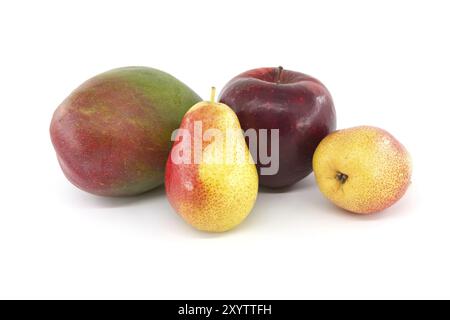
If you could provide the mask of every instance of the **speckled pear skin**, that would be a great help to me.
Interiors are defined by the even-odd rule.
[[[238,225],[247,217],[254,205],[258,190],[258,177],[255,164],[247,162],[238,162],[234,156],[233,161],[226,163],[194,163],[194,152],[192,152],[190,164],[175,164],[170,156],[167,162],[165,184],[167,196],[170,203],[183,219],[198,230],[210,232],[223,232],[232,229]],[[203,132],[213,127],[223,132],[228,128],[241,129],[237,116],[228,106],[220,103],[200,102],[192,107],[183,118],[180,129],[188,129],[193,138],[194,122],[202,121]],[[203,160],[209,158],[215,147],[215,140],[203,142],[202,154]],[[245,148],[245,155],[246,159],[251,156],[245,142],[244,137],[240,134],[235,142]],[[194,147],[194,142],[191,138],[191,151]],[[180,142],[175,141],[173,148]]]
[[[384,130],[375,127],[361,126],[337,131],[329,135],[321,141],[313,156],[313,167],[316,180],[320,190],[326,197],[338,206],[351,212],[361,214],[368,214],[382,211],[397,202],[405,193],[411,181],[412,167],[410,156],[404,146],[390,134]]]
[[[164,168],[172,144],[171,134],[179,125],[186,111],[195,103],[201,100],[199,96],[179,80],[160,70],[144,67],[126,67],[112,70],[98,75],[88,80],[71,93],[56,110],[51,121],[50,134],[61,167],[65,175],[75,186],[89,193],[104,196],[128,196],[143,193],[164,183]]]

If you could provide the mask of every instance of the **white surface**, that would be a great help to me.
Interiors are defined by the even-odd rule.
[[[450,78],[449,5],[447,1],[225,1],[140,1],[42,1],[0,2],[0,104],[2,112],[1,132],[0,235],[0,298],[369,298],[450,298],[450,214],[448,198],[449,169],[448,128]],[[221,88],[232,76],[254,67],[283,65],[287,69],[309,73],[324,82],[333,95],[340,128],[366,124],[379,126],[391,132],[409,149],[414,161],[413,183],[405,198],[384,213],[368,217],[350,215],[338,209],[322,198],[311,176],[285,193],[260,193],[254,211],[240,227],[226,234],[210,235],[194,231],[171,210],[162,189],[136,198],[102,199],[79,191],[65,179],[57,163],[48,132],[52,112],[65,97],[84,80],[102,71],[126,65],[147,65],[167,71],[182,80],[204,97],[208,96],[211,84]]]

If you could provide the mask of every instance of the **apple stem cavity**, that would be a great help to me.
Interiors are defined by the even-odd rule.
[[[348,179],[348,175],[345,174],[340,172],[337,172],[335,178],[341,183],[339,184],[344,184],[347,180]]]
[[[278,70],[276,77],[276,83],[279,84],[281,80],[281,76],[283,71],[283,68],[284,67],[280,66],[279,65]]]
[[[215,99],[216,89],[214,86],[212,87],[211,88],[210,101],[212,104],[215,103]]]

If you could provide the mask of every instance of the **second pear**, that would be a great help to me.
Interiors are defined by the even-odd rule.
[[[258,178],[257,171],[248,149],[237,117],[233,110],[224,104],[214,102],[215,89],[213,87],[210,101],[205,101],[195,104],[185,115],[176,136],[166,167],[165,187],[169,201],[174,209],[190,224],[199,230],[211,232],[221,232],[229,230],[237,226],[247,217],[254,205],[258,190]]]

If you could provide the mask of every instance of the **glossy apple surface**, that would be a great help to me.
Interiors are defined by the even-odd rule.
[[[279,129],[279,171],[273,175],[261,175],[261,168],[268,165],[263,165],[258,157],[257,165],[260,184],[264,186],[274,188],[287,187],[301,180],[312,172],[312,157],[317,146],[324,137],[336,129],[336,114],[330,93],[322,83],[316,79],[302,73],[279,68],[261,68],[247,71],[237,76],[228,82],[220,94],[219,100],[232,108],[237,113],[242,129]],[[258,142],[260,135],[258,130]]]

